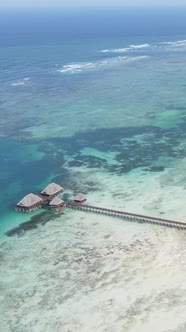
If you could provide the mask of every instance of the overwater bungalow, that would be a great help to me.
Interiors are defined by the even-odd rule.
[[[31,194],[26,195],[23,199],[18,202],[16,206],[16,211],[23,212],[31,212],[37,209],[42,207],[43,202],[42,198],[32,193],[29,193]]]
[[[63,210],[65,207],[65,202],[61,199],[58,197],[54,197],[50,203],[49,204],[49,205],[51,209],[56,211]]]
[[[80,204],[85,202],[87,200],[86,196],[81,193],[78,193],[76,197],[75,195],[74,202],[76,203],[80,203]]]
[[[58,196],[58,195],[64,191],[64,189],[59,185],[55,183],[50,183],[41,193],[41,195],[47,196],[51,198]]]

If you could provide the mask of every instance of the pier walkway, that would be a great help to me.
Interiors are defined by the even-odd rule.
[[[186,223],[179,221],[181,222],[166,219],[162,219],[157,217],[153,217],[137,214],[130,213],[122,211],[115,210],[104,208],[83,204],[78,204],[74,202],[66,202],[66,207],[69,208],[82,211],[95,213],[109,216],[121,218],[126,219],[130,221],[133,221],[141,223],[150,223],[165,226],[171,227],[179,229],[186,229]]]

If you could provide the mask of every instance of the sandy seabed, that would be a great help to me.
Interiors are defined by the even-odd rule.
[[[105,216],[99,216],[71,210],[66,210],[64,214],[58,216],[49,223],[34,230],[25,233],[19,237],[5,238],[1,241],[0,298],[0,310],[1,314],[0,327],[0,332],[73,332],[77,331],[86,332],[98,331],[110,332],[114,331],[141,332],[153,331],[166,332],[186,332],[186,286],[185,282],[186,268],[186,232],[153,225],[139,224]],[[156,215],[163,213],[164,217],[184,218],[186,211],[184,207],[184,188],[172,187],[164,189],[168,174],[149,176],[140,170],[130,176],[122,177],[110,176],[82,169],[79,178],[84,182],[87,177],[101,187],[99,191],[91,191],[88,198],[90,204],[126,209],[137,212]],[[179,202],[179,209],[174,204],[176,197]],[[80,170],[73,169],[74,175]]]

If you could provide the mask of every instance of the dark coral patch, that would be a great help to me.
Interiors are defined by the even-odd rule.
[[[56,215],[53,214],[47,211],[37,215],[37,216],[32,217],[31,220],[24,222],[18,225],[17,227],[13,228],[5,233],[8,237],[11,237],[16,235],[21,236],[25,234],[25,232],[27,232],[38,228],[38,225],[45,225],[45,224],[53,219],[56,219]]]
[[[159,157],[169,157],[184,158],[184,150],[179,148],[180,140],[186,128],[186,122],[180,124],[178,128],[168,129],[163,129],[153,126],[134,127],[112,128],[102,128],[87,132],[81,132],[74,135],[74,137],[53,139],[49,141],[45,140],[40,146],[41,151],[45,152],[52,159],[55,154],[55,161],[53,161],[55,166],[63,165],[62,164],[66,157],[70,157],[70,160],[67,164],[66,170],[68,167],[79,167],[83,166],[87,168],[103,168],[112,173],[121,174],[126,173],[138,167],[148,167],[150,169],[156,166]],[[85,148],[92,148],[104,153],[117,152],[113,163],[109,163],[107,160],[99,156],[86,155],[82,155],[81,152]],[[157,167],[155,171],[159,171]]]

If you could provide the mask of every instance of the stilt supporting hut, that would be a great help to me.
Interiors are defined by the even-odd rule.
[[[58,197],[54,197],[56,198],[53,198],[51,202],[49,204],[50,208],[55,211],[60,211],[64,210],[65,206],[65,202],[61,199]]]
[[[26,195],[22,200],[18,202],[15,209],[19,212],[31,212],[37,209],[42,207],[43,200],[42,199],[42,198],[32,193],[29,193],[31,194]]]
[[[49,198],[49,201],[52,201],[50,200],[57,196],[65,190],[59,185],[55,183],[52,183],[48,185],[41,193],[41,195],[42,195]]]
[[[74,202],[75,203],[80,204],[84,203],[87,199],[86,196],[81,193],[78,193],[76,197],[75,195]]]

